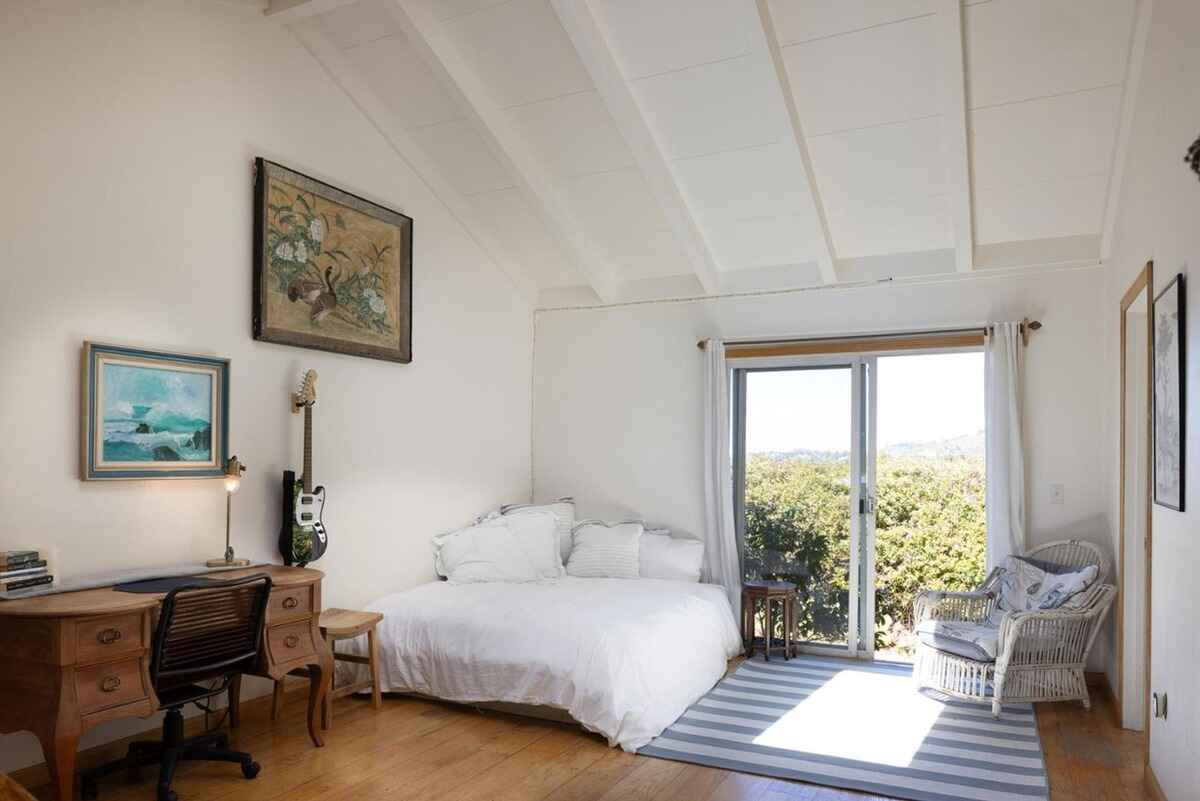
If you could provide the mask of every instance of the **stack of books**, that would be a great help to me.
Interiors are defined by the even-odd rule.
[[[0,551],[0,592],[6,593],[33,588],[53,583],[54,577],[48,572],[48,562],[35,550],[20,550],[16,551]]]

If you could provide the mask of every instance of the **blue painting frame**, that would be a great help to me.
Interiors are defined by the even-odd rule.
[[[224,478],[228,459],[230,364],[228,359],[96,343],[84,341],[82,353],[81,478],[85,480]]]

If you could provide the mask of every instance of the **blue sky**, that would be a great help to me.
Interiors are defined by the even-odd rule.
[[[984,429],[984,357],[982,353],[956,353],[952,354],[891,356],[878,358],[878,444],[883,447],[899,443],[931,441],[978,433]],[[826,451],[846,451],[850,450],[851,400],[851,374],[848,368],[749,373],[747,379],[747,452],[807,450]]]

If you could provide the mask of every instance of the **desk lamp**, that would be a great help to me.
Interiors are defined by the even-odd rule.
[[[234,550],[230,543],[231,511],[231,503],[232,495],[237,492],[240,487],[241,476],[247,469],[235,455],[230,458],[227,463],[224,484],[226,492],[227,509],[226,520],[226,545],[224,558],[208,560],[206,564],[210,567],[235,567],[248,566],[251,562],[246,559],[237,559],[234,555]]]

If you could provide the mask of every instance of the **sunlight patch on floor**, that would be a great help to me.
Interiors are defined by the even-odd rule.
[[[785,714],[752,742],[756,745],[902,767],[910,764],[942,712],[942,704],[919,693],[910,677],[853,671],[842,671]]]

